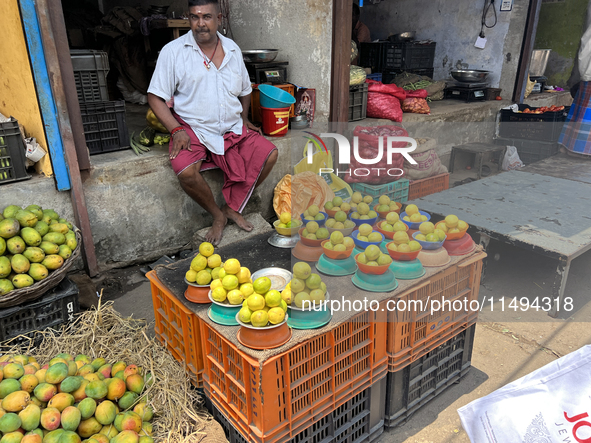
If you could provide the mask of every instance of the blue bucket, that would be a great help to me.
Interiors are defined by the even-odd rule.
[[[262,84],[258,86],[260,93],[260,103],[262,107],[269,108],[284,108],[289,107],[294,104],[296,100],[292,95],[285,91],[279,88],[269,85]]]

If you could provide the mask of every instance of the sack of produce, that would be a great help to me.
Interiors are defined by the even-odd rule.
[[[406,99],[406,93],[403,89],[391,84],[387,85],[380,82],[371,81],[367,81],[368,87],[367,118],[377,118],[388,119],[397,122],[402,122],[402,110],[400,106],[400,101]]]
[[[440,159],[434,149],[430,149],[419,153],[411,153],[412,158],[418,163],[415,165],[410,164],[406,159],[404,163],[405,176],[410,180],[418,180],[431,177],[448,172],[447,168],[441,163]]]
[[[403,101],[402,107],[402,111],[405,112],[423,114],[430,114],[430,109],[427,102],[424,98],[408,98]]]
[[[432,99],[436,95],[443,92],[446,86],[446,82],[444,81],[439,81],[431,83],[423,88],[427,91],[427,95]]]
[[[403,88],[408,85],[412,84],[417,83],[423,80],[422,76],[415,74],[411,74],[407,72],[404,72],[399,74],[393,79],[391,83],[396,85],[399,87]]]
[[[391,163],[388,163],[388,155],[386,155],[387,144],[387,137],[391,136],[408,137],[408,132],[399,126],[391,125],[386,126],[368,127],[357,126],[352,134],[358,138],[359,148],[359,156],[363,159],[375,159],[379,154],[379,148],[380,138],[383,138],[383,148],[384,154],[381,159],[377,164],[365,165],[358,162],[354,155],[352,156],[350,165],[351,173],[344,176],[345,181],[349,183],[362,183],[375,185],[392,182],[392,181],[403,177],[403,175],[397,175],[403,171],[391,171],[393,175],[389,175],[388,171],[394,169],[403,169],[404,157],[400,154],[393,154]],[[367,175],[353,173],[356,170],[361,171],[366,168],[370,173]],[[392,147],[405,147],[406,143],[394,143]]]
[[[366,73],[364,69],[358,66],[351,65],[350,68],[350,86],[354,86],[359,85],[364,83],[366,79]]]
[[[406,98],[420,98],[425,99],[429,96],[428,95],[427,91],[424,89],[419,89],[415,90],[412,90],[406,91]]]

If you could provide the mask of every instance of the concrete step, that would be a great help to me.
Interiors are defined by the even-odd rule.
[[[240,242],[248,240],[258,235],[266,233],[270,235],[274,229],[258,212],[244,216],[245,220],[251,223],[254,227],[252,231],[248,232],[242,229],[235,224],[229,224],[225,227],[223,237],[220,244],[215,247],[219,248]],[[197,250],[200,244],[205,241],[205,237],[210,228],[209,226],[196,232],[193,237],[192,244],[193,250]]]

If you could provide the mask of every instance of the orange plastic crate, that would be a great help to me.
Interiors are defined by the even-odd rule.
[[[411,181],[410,183],[408,201],[412,200],[443,191],[444,190],[449,189],[449,173],[445,173],[424,179]]]
[[[469,257],[434,275],[428,280],[391,299],[397,301],[401,300],[407,302],[405,310],[403,304],[399,305],[401,310],[388,310],[388,326],[387,347],[389,359],[389,372],[398,371],[436,347],[464,330],[476,320],[478,313],[470,310],[469,305],[470,301],[477,300],[480,286],[482,266],[486,254],[482,252]],[[456,305],[459,309],[455,310],[446,305],[431,315],[431,301],[437,301],[442,302],[443,299],[453,302],[457,300]],[[459,308],[459,301],[463,306],[466,299],[468,309]],[[412,302],[419,301],[416,305],[408,305]]]
[[[328,332],[299,344],[289,350],[262,363],[239,350],[205,321],[201,322],[205,361],[204,386],[207,395],[219,405],[225,415],[231,418],[234,426],[252,442],[269,443],[286,441],[339,405],[370,386],[386,373],[388,361],[386,350],[386,312],[379,309],[375,312],[363,312]]]
[[[155,324],[154,328],[156,337],[187,370],[192,375],[191,382],[198,387],[203,387],[203,379],[202,375],[204,369],[201,340],[200,321],[197,315],[188,309],[175,297],[170,293],[157,277],[154,270],[145,275],[151,282],[152,298],[155,317]]]

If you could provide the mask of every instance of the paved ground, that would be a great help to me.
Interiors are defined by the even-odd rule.
[[[573,262],[567,288],[567,296],[573,297],[578,311],[561,319],[552,319],[542,312],[503,312],[486,310],[482,312],[477,326],[472,359],[472,369],[464,378],[421,409],[406,423],[397,428],[385,432],[376,442],[383,443],[411,443],[470,442],[461,426],[457,412],[458,408],[586,344],[591,344],[591,329],[588,324],[591,317],[590,295],[587,288],[591,287],[591,276],[587,271],[591,266],[591,254],[587,253]],[[491,242],[489,250],[490,257],[485,280],[480,292],[480,298],[526,296],[530,298],[550,296],[555,265],[552,261],[529,252],[519,250],[499,243]],[[105,287],[105,299],[114,299],[115,308],[125,315],[153,320],[150,289],[147,281],[137,267],[123,270],[99,284],[98,288]]]

